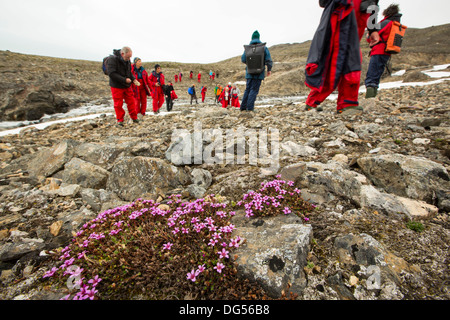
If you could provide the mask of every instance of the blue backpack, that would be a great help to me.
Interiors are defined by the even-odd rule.
[[[188,90],[188,94],[193,95],[194,93],[193,87],[189,87]]]

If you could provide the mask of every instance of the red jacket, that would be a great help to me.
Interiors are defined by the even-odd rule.
[[[157,93],[164,94],[162,89],[162,85],[165,85],[165,78],[163,73],[157,74],[156,73],[154,70],[149,77],[148,79],[149,79],[150,88],[152,97],[155,97]],[[160,85],[158,88],[156,85],[159,81]],[[158,78],[159,76],[159,80],[158,82]]]
[[[150,87],[148,78],[148,74],[146,70],[143,70],[142,73],[142,79],[138,79],[138,74],[135,69],[135,65],[133,63],[131,66],[131,70],[133,75],[143,86],[146,92],[147,96],[150,96],[151,92],[149,87]],[[137,86],[133,84],[132,87],[133,90],[136,95],[138,90]]]

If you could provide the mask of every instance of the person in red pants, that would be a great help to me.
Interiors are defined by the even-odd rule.
[[[239,88],[236,87],[236,84],[234,84],[230,92],[231,96],[231,106],[235,107],[236,108],[240,108],[240,104],[239,99],[240,92]]]
[[[148,83],[148,75],[147,71],[143,68],[141,59],[137,57],[134,60],[134,64],[132,64],[132,71],[133,75],[139,82],[141,86],[132,85],[132,87],[136,101],[136,110],[137,114],[142,114],[140,115],[145,116],[147,108],[147,96],[150,96],[150,91]]]
[[[226,108],[229,106],[231,98],[231,97],[228,86],[227,88],[226,86],[219,97],[219,101],[222,105],[222,108]]]
[[[114,50],[113,55],[109,56],[106,62],[106,68],[109,79],[117,122],[118,126],[123,126],[125,114],[123,107],[124,100],[127,105],[128,112],[130,117],[134,123],[138,123],[136,108],[136,102],[131,85],[133,84],[140,87],[140,84],[133,75],[131,69],[131,64],[130,60],[132,56],[132,50],[128,47],[124,47],[120,50]]]
[[[201,78],[202,76],[200,72],[198,74],[198,82],[200,83],[201,82]]]
[[[207,89],[207,86],[203,86],[201,89],[202,103],[206,102],[205,101]]]
[[[160,108],[161,108],[165,101],[165,97],[162,86],[165,85],[165,79],[164,75],[161,70],[161,66],[157,64],[149,77],[149,83],[151,87],[151,93],[153,100],[153,111],[155,114],[159,113]]]
[[[321,111],[322,109],[319,105],[337,88],[339,92],[337,102],[337,113],[349,114],[362,112],[363,110],[358,101],[361,73],[362,55],[360,47],[360,42],[364,34],[371,13],[367,13],[368,6],[378,4],[378,0],[319,0],[320,6],[325,8],[318,28],[312,41],[306,65],[306,84],[311,90],[306,102],[305,111],[314,110]],[[379,33],[374,29],[369,28],[371,47],[379,42]]]

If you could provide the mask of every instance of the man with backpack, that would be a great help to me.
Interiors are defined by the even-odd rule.
[[[396,4],[391,4],[388,8],[384,10],[383,15],[385,18],[379,23],[380,27],[378,31],[380,38],[380,42],[379,42],[371,48],[369,65],[365,80],[366,92],[366,98],[372,98],[376,97],[379,86],[380,80],[383,74],[387,64],[392,54],[387,49],[387,42],[390,36],[394,22],[400,22],[402,16],[399,12],[399,6]]]
[[[111,89],[117,121],[119,126],[123,126],[125,112],[123,108],[123,104],[125,100],[130,117],[134,123],[139,123],[137,116],[136,99],[135,101],[134,93],[131,86],[133,84],[139,87],[141,85],[132,74],[131,64],[130,60],[133,54],[131,49],[128,47],[124,47],[120,50],[114,50],[112,55],[104,59],[104,71],[109,77],[109,81]]]
[[[194,99],[195,99],[197,105],[198,103],[198,102],[195,89],[195,84],[192,85],[192,86],[188,88],[188,93],[191,97],[190,105],[191,103],[191,106]]]
[[[246,70],[246,78],[247,82],[246,87],[240,108],[241,111],[254,111],[254,106],[261,84],[265,77],[265,70],[267,66],[267,76],[270,76],[273,64],[269,49],[260,40],[260,35],[258,31],[255,31],[252,36],[252,40],[248,46],[244,46],[245,50],[240,60],[247,65]]]

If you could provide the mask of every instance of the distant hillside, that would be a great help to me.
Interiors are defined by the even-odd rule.
[[[35,120],[41,117],[42,113],[61,112],[77,107],[84,103],[110,103],[111,99],[108,78],[101,72],[101,62],[56,58],[22,54],[5,51],[0,51],[0,120]],[[403,69],[408,70],[440,64],[450,63],[450,46],[448,39],[450,24],[420,29],[408,28],[401,54],[392,57],[392,67],[394,71]],[[183,82],[174,84],[179,98],[188,99],[187,88],[194,83],[198,86],[209,85],[208,97],[212,96],[213,87],[217,84],[225,85],[229,82],[245,81],[245,67],[238,56],[220,62],[207,64],[195,64],[159,61],[155,62],[144,62],[144,67],[151,71],[156,63],[160,64],[167,79],[174,81],[174,75],[181,71],[184,75]],[[261,95],[280,96],[307,94],[309,90],[304,84],[304,71],[311,41],[299,43],[275,45],[269,47],[274,63],[273,74],[265,80],[261,88]],[[364,38],[361,45],[363,52],[363,79],[365,75],[369,61],[368,56],[369,48]],[[209,70],[217,72],[221,75],[213,82],[209,80]],[[198,84],[196,78],[198,71],[202,73],[202,83]],[[191,69],[195,76],[193,80],[188,79]],[[242,93],[246,85],[239,85]]]

